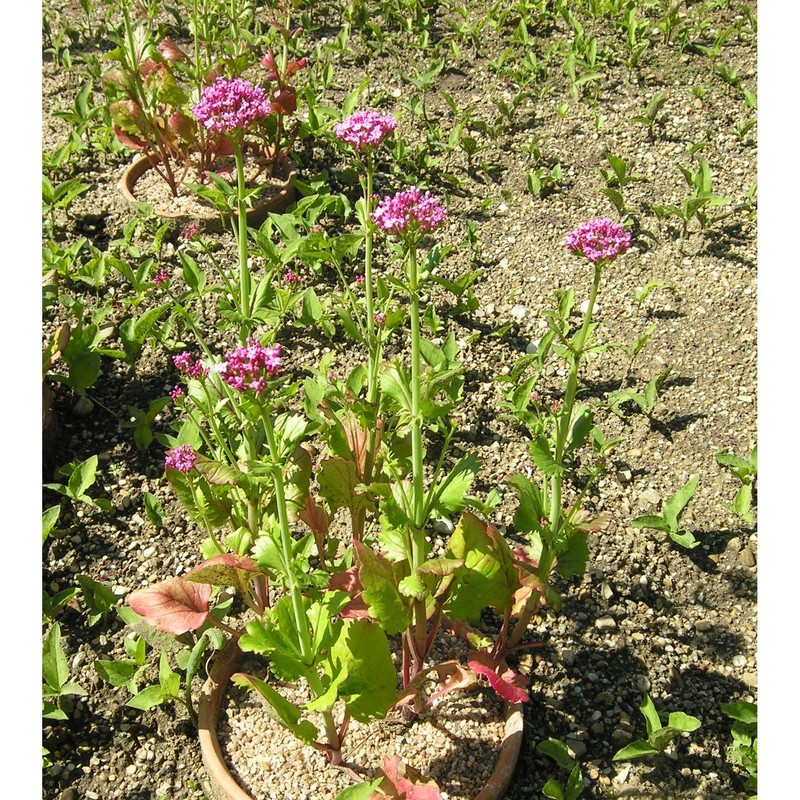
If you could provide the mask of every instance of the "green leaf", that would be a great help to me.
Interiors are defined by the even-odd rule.
[[[536,746],[536,751],[551,758],[564,770],[571,770],[575,764],[575,760],[570,756],[566,744],[556,739],[549,739],[538,743]]]
[[[757,704],[743,701],[721,704],[722,711],[729,717],[740,722],[747,724],[757,724]]]
[[[235,684],[258,692],[268,703],[267,709],[275,712],[269,715],[308,745],[314,742],[318,734],[316,727],[308,720],[301,720],[302,710],[282,696],[266,682],[254,676],[243,673],[235,673],[231,679]]]
[[[563,468],[555,462],[549,445],[544,437],[538,436],[535,441],[530,442],[529,448],[532,458],[536,466],[549,477],[559,475],[563,472]]]
[[[650,528],[666,532],[670,531],[669,525],[662,516],[655,515],[645,515],[634,519],[631,523],[631,525],[636,528]]]
[[[581,531],[575,531],[570,533],[569,539],[565,547],[559,546],[557,553],[556,571],[564,578],[582,574],[585,569],[589,556],[589,552],[586,533]]]
[[[42,545],[46,541],[48,537],[53,530],[60,516],[61,510],[61,506],[57,505],[47,508],[42,514]]]
[[[161,704],[165,699],[162,694],[162,688],[160,684],[156,684],[148,687],[139,692],[126,703],[126,706],[145,711]]]
[[[358,476],[356,465],[352,461],[339,457],[330,457],[321,461],[318,477],[321,493],[330,504],[332,512],[343,507],[348,508],[353,515],[368,507],[370,503],[368,496],[355,490],[363,483]]]
[[[507,483],[513,487],[519,497],[519,505],[514,516],[514,525],[518,531],[531,532],[540,528],[540,521],[542,517],[548,517],[546,498],[538,486],[522,475],[512,475],[507,478]]]
[[[144,504],[147,517],[152,524],[158,528],[164,527],[165,522],[165,518],[162,506],[157,497],[148,491],[144,493]]]
[[[430,504],[442,514],[452,514],[462,510],[466,504],[466,496],[473,481],[480,468],[480,459],[472,453],[468,453],[458,461],[451,471],[439,484],[436,488]]]
[[[118,687],[126,686],[140,668],[140,665],[134,659],[104,660],[99,659],[94,662],[95,669],[102,679],[113,686]]]
[[[649,742],[638,740],[621,749],[613,756],[612,761],[629,760],[649,755],[658,755],[660,751],[656,750]]]
[[[639,710],[643,715],[645,719],[648,738],[652,736],[653,733],[661,728],[662,724],[656,708],[648,694],[645,694],[640,704]]]
[[[561,787],[555,779],[549,779],[542,788],[542,794],[551,800],[564,800],[563,792]]]
[[[688,549],[693,549],[701,543],[695,538],[691,532],[687,531],[681,532],[669,532],[669,538],[676,543],[681,546]]]
[[[504,613],[520,585],[516,568],[510,548],[498,531],[492,526],[486,524],[470,513],[464,512],[445,550],[445,558],[464,559],[464,566],[455,571],[456,581],[446,608],[448,616],[474,624],[479,620],[481,611],[485,606],[491,606],[499,613]]]
[[[58,695],[66,682],[69,674],[69,670],[66,657],[61,646],[61,633],[59,623],[54,623],[46,635],[42,651],[42,676],[45,684],[52,690],[52,694]]]
[[[671,728],[675,729],[680,732],[690,732],[695,730],[701,726],[701,721],[696,717],[680,712],[673,712],[669,714],[667,725]]]
[[[407,628],[411,620],[411,612],[404,601],[399,589],[400,576],[396,574],[396,567],[389,561],[376,555],[369,547],[360,542],[356,542],[355,546],[360,564],[359,576],[363,589],[363,598],[369,609],[371,616],[376,619],[388,634],[399,633]]]
[[[566,796],[565,800],[576,800],[578,799],[583,790],[583,778],[580,765],[576,764],[572,770],[568,779],[566,787]]]
[[[384,777],[380,777],[370,782],[366,782],[348,787],[337,795],[335,800],[369,800],[374,791],[378,789]]]
[[[339,683],[339,696],[345,700],[347,709],[354,719],[365,723],[375,718],[383,719],[396,700],[397,674],[392,660],[388,641],[382,627],[365,619],[345,620],[344,628],[330,652],[331,673],[335,676],[345,671],[347,677]]]
[[[79,464],[71,474],[68,483],[68,491],[70,497],[77,498],[85,494],[87,489],[95,483],[98,460],[98,456],[94,455]]]

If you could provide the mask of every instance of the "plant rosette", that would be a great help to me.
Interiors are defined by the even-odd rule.
[[[446,693],[409,723],[398,712],[368,723],[350,722],[345,763],[333,767],[323,753],[287,734],[284,724],[275,720],[274,710],[259,702],[256,693],[237,688],[236,682],[245,683],[236,671],[245,660],[236,640],[232,640],[216,659],[199,699],[198,722],[202,758],[210,782],[206,789],[213,800],[270,800],[288,797],[308,797],[317,800],[380,800],[384,798],[417,798],[421,800],[495,800],[503,796],[515,771],[523,735],[523,704],[504,701],[492,691],[459,691]],[[287,686],[273,677],[269,680],[284,695]],[[252,656],[247,656],[248,668],[253,671]],[[287,695],[300,703],[301,696]]]
[[[232,156],[221,157],[213,166],[213,172],[219,179],[207,174],[206,185],[200,186],[191,175],[174,198],[169,187],[155,171],[150,161],[141,155],[124,170],[119,183],[120,190],[127,201],[135,208],[144,203],[150,205],[156,215],[166,220],[173,220],[180,226],[197,223],[210,232],[218,232],[236,216],[236,167]],[[252,205],[247,211],[248,227],[259,227],[270,213],[282,213],[295,200],[296,190],[293,182],[298,168],[286,153],[279,153],[275,165],[275,177],[269,177],[270,160],[258,146],[247,144],[244,148],[244,165],[246,186],[254,195]]]

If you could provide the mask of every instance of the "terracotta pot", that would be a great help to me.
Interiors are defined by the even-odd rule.
[[[235,672],[241,653],[236,640],[231,640],[216,658],[209,677],[203,687],[199,701],[198,724],[202,757],[209,779],[210,800],[253,800],[252,796],[235,781],[224,760],[216,733],[218,715],[231,675]],[[506,720],[504,737],[494,769],[490,777],[474,800],[500,800],[508,787],[517,763],[523,736],[523,717],[522,704],[506,704],[505,711]]]
[[[248,226],[258,228],[266,219],[269,212],[281,213],[295,200],[296,192],[293,182],[297,169],[293,161],[285,154],[281,153],[277,162],[280,177],[266,197],[247,211]],[[218,211],[209,205],[207,214],[202,216],[176,211],[156,211],[157,216],[166,220],[173,220],[183,226],[196,222],[208,231],[219,232],[224,227]],[[144,156],[140,156],[125,169],[119,183],[119,187],[126,200],[133,205],[139,201],[135,195],[135,185],[141,176],[152,167]],[[255,148],[245,145],[245,152],[254,153]],[[229,217],[224,222],[228,223]]]

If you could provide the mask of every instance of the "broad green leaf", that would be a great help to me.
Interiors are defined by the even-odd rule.
[[[156,684],[148,687],[139,692],[126,703],[126,706],[145,711],[150,709],[160,704],[165,699],[162,694],[162,688],[160,684]]]
[[[558,547],[556,570],[563,578],[567,578],[584,573],[589,556],[586,532],[576,531],[570,534],[566,547],[562,551],[562,546]]]
[[[566,787],[566,796],[565,800],[577,800],[582,792],[584,787],[583,784],[583,778],[579,763],[576,764],[573,768],[568,779]]]
[[[388,634],[399,633],[407,628],[411,620],[411,613],[399,590],[400,575],[395,574],[400,567],[396,567],[389,561],[378,556],[367,546],[360,542],[356,542],[355,547],[360,564],[359,575],[363,590],[363,599],[369,608],[371,616],[376,619]]]
[[[522,475],[513,475],[508,477],[507,481],[516,492],[519,499],[519,504],[514,516],[514,525],[518,531],[527,532],[532,532],[539,529],[541,519],[548,516],[546,498],[538,486]]]
[[[431,505],[443,514],[454,514],[463,509],[466,504],[466,497],[473,481],[480,468],[480,459],[470,452],[460,459],[446,477],[439,482],[432,499]]]
[[[95,483],[98,460],[98,456],[94,455],[84,461],[77,466],[70,476],[68,483],[68,489],[71,497],[79,497],[85,494],[87,489]]]
[[[109,587],[92,579],[86,575],[78,574],[76,578],[83,591],[83,599],[89,611],[89,625],[92,626],[101,619],[101,617],[117,604],[118,598]]]
[[[163,508],[157,497],[148,491],[144,493],[144,502],[146,514],[150,522],[155,526],[159,528],[164,526],[165,518]]]
[[[739,702],[727,703],[721,705],[722,711],[729,717],[740,722],[747,724],[753,724],[757,723],[757,704],[748,702],[741,701]]]
[[[330,658],[332,675],[337,675],[345,670],[347,676],[339,685],[339,694],[353,718],[365,723],[375,718],[382,719],[396,700],[397,675],[391,656],[388,640],[381,626],[365,619],[345,620],[345,628],[331,649]]]
[[[95,669],[103,680],[115,687],[121,687],[127,685],[141,666],[134,659],[106,660],[97,659],[94,663]]]
[[[330,504],[332,512],[343,507],[348,508],[354,515],[369,506],[369,500],[367,495],[356,491],[356,487],[360,486],[362,482],[358,477],[356,465],[352,461],[339,457],[328,457],[321,462],[318,477],[321,493]]]
[[[548,443],[542,436],[538,436],[535,441],[530,442],[529,447],[532,459],[537,467],[549,477],[558,475],[563,472],[563,468],[553,460],[553,456]]]
[[[667,726],[681,732],[690,732],[695,730],[701,726],[701,721],[694,716],[688,715],[683,712],[673,712],[669,714]]]
[[[630,760],[644,756],[651,755],[658,755],[660,752],[647,742],[638,740],[621,749],[613,756],[612,761],[626,760]]]
[[[471,623],[478,622],[483,607],[490,606],[502,614],[512,601],[513,595],[520,585],[512,554],[508,544],[494,527],[486,524],[466,511],[461,517],[446,549],[445,558],[464,559],[464,566],[455,571],[456,581],[446,608],[449,616]]]

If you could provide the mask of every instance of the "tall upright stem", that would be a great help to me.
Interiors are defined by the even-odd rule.
[[[369,363],[368,368],[368,376],[367,399],[370,404],[375,404],[377,396],[377,373],[376,364],[379,360],[379,346],[375,334],[374,306],[372,272],[373,233],[370,220],[370,212],[373,189],[373,175],[374,167],[371,155],[368,151],[366,159],[366,177],[364,185],[365,241],[365,287],[367,314],[367,338]]]
[[[544,582],[548,581],[555,557],[554,543],[561,525],[562,508],[563,463],[567,437],[577,392],[578,375],[600,283],[603,263],[599,261],[595,266],[595,272],[587,309],[573,349],[572,362],[562,409],[559,417],[556,441],[555,462],[562,468],[558,473],[551,476],[551,485],[549,531],[542,544],[542,550],[537,571],[539,576]],[[527,602],[508,641],[507,647],[514,647],[523,636],[529,622],[539,605],[541,593],[535,590],[529,597]]]
[[[234,151],[237,174],[237,204],[238,226],[238,240],[240,271],[240,312],[247,320],[250,316],[250,276],[248,264],[247,229],[247,222],[246,205],[244,197],[245,191],[244,162],[242,148],[242,136],[238,135],[234,137]],[[241,324],[240,335],[240,340],[244,345],[250,333],[250,326],[248,321]]]
[[[412,448],[412,464],[414,524],[418,530],[424,526],[424,502],[422,432],[421,404],[420,400],[421,368],[419,298],[418,270],[416,252],[416,247],[412,245],[409,250],[407,263],[410,300],[411,342]],[[411,568],[416,569],[421,562],[420,554],[414,552],[415,558]]]

